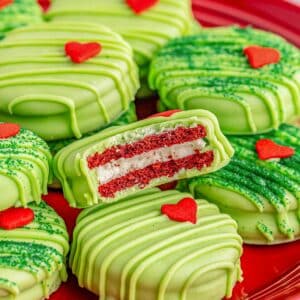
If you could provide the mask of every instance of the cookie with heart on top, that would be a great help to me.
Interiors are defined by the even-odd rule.
[[[9,33],[0,43],[0,96],[2,100],[0,110],[0,120],[7,122],[15,122],[37,134],[47,141],[54,141],[74,138],[79,139],[84,135],[94,131],[98,131],[114,122],[129,110],[139,86],[138,70],[133,58],[133,52],[131,48],[120,35],[101,25],[77,22],[73,23],[67,22],[63,23],[45,23],[28,26]]]
[[[250,136],[230,136],[229,140],[235,150],[235,154],[228,165],[217,172],[188,180],[180,183],[178,188],[182,190],[188,190],[196,197],[202,197],[217,205],[222,212],[228,214],[237,221],[240,234],[243,238],[245,243],[254,244],[277,244],[290,242],[300,238],[300,221],[299,217],[300,199],[300,129],[294,126],[284,124],[278,129],[266,134]]]
[[[53,22],[69,21],[76,22],[85,22],[104,25],[119,33],[132,46],[134,53],[134,57],[139,67],[139,73],[142,86],[137,95],[142,98],[151,95],[147,82],[147,78],[150,62],[154,54],[171,39],[189,34],[195,30],[199,30],[199,25],[193,18],[192,13],[191,0],[117,0],[113,1],[101,0],[91,0],[87,1],[77,0],[52,0],[49,8],[45,16],[48,21]]]
[[[142,191],[115,203],[97,205],[84,210],[78,217],[74,233],[70,257],[70,267],[78,279],[79,285],[98,295],[102,299],[178,299],[182,298],[187,300],[202,299],[218,300],[231,296],[233,287],[242,277],[240,266],[240,257],[242,253],[242,240],[237,232],[237,225],[234,220],[227,215],[220,213],[216,206],[204,200],[193,199],[191,195],[173,190],[163,192],[156,188]]]
[[[175,39],[171,41],[156,54],[150,66],[149,81],[150,88],[158,92],[160,99],[160,109],[179,109],[183,110],[194,109],[207,109],[216,115],[225,134],[257,134],[267,132],[278,128],[283,122],[289,122],[300,114],[300,50],[277,35],[248,27],[244,28],[236,27],[221,27],[215,28],[203,29],[195,35]]]
[[[39,300],[48,299],[50,295],[56,291],[62,283],[67,280],[66,257],[69,249],[68,234],[64,221],[52,208],[42,201],[39,203],[30,203],[27,208],[19,207],[12,207],[0,212],[0,299],[6,300],[10,299],[19,300]]]

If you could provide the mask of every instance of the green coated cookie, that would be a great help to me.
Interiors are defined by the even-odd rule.
[[[98,205],[84,210],[77,219],[71,251],[70,260],[70,267],[78,279],[79,285],[86,288],[96,294],[102,299],[139,300],[178,300],[183,299],[190,300],[201,299],[218,300],[231,296],[233,287],[237,281],[241,280],[240,258],[242,251],[242,240],[237,233],[237,224],[227,215],[221,214],[216,206],[211,204],[204,200],[196,200],[198,221],[194,224],[187,222],[174,222],[161,213],[161,206],[167,204],[175,204],[182,199],[192,195],[169,190],[162,193],[159,189],[148,189],[115,203]]]
[[[30,204],[29,208],[33,210],[35,216],[34,221],[24,227],[10,230],[4,230],[0,228],[0,300],[39,300],[48,298],[50,294],[57,290],[62,281],[66,281],[67,277],[66,265],[66,256],[69,250],[68,235],[64,222],[55,212],[55,211],[43,202],[36,204]]]
[[[53,166],[55,174],[63,186],[64,195],[72,207],[87,207],[102,202],[111,202],[125,197],[147,187],[152,187],[179,179],[187,178],[215,171],[227,164],[233,154],[233,149],[220,130],[217,119],[210,112],[202,110],[189,111],[176,113],[169,117],[160,117],[150,118],[127,125],[108,128],[95,135],[75,142],[61,150],[55,157]]]
[[[101,129],[100,130],[102,130],[108,127],[125,125],[137,121],[137,118],[135,108],[135,104],[131,102],[129,110],[124,113],[117,119],[111,123],[107,126]],[[74,138],[69,139],[55,141],[52,141],[48,142],[49,147],[52,154],[53,156],[57,153],[63,148],[76,141],[78,140]],[[84,134],[82,138],[88,137],[95,134],[99,132],[99,130],[98,130],[91,132]]]
[[[293,126],[284,124],[279,129],[266,134],[249,137],[231,136],[229,140],[235,149],[235,154],[230,163],[220,171],[204,176],[191,179],[178,185],[180,189],[187,189],[196,197],[204,197],[218,206],[221,211],[228,214],[237,221],[240,233],[246,243],[253,244],[275,244],[293,241],[300,238],[300,129]],[[269,139],[280,145],[291,147],[295,150],[295,154],[288,158],[262,160],[258,158],[255,148],[256,142],[262,139]]]
[[[120,36],[104,26],[77,22],[71,23],[40,24],[15,30],[9,33],[5,39],[0,42],[0,120],[8,122],[15,122],[36,133],[47,141],[58,140],[70,138],[81,138],[83,134],[102,128],[114,121],[129,108],[139,87],[139,82],[136,64],[134,63],[132,49]],[[98,55],[79,64],[72,62],[65,52],[65,45],[72,40],[83,43],[94,42],[100,43],[102,50]]]
[[[16,135],[5,138],[1,138],[3,131],[0,127],[0,188],[1,193],[0,206],[0,211],[13,206],[27,206],[27,203],[34,201],[39,203],[42,195],[47,193],[47,184],[52,182],[52,171],[50,167],[52,163],[52,157],[48,146],[43,140],[29,130],[21,128]],[[1,126],[6,123],[0,123]]]
[[[53,22],[67,21],[86,22],[97,24],[103,24],[122,35],[125,40],[133,47],[135,59],[139,67],[142,84],[146,82],[150,62],[155,52],[161,48],[166,42],[176,37],[182,36],[191,32],[192,28],[192,21],[191,4],[190,0],[161,0],[144,12],[137,14],[127,5],[125,0],[88,0],[84,1],[78,0],[52,0],[51,6],[46,15],[46,19]],[[141,98],[146,94],[145,89],[139,93]]]
[[[250,28],[225,27],[200,30],[198,34],[173,40],[158,52],[153,60],[150,68],[149,83],[151,89],[158,91],[162,104],[169,109],[207,109],[216,115],[220,123],[221,128],[225,134],[247,134],[262,133],[278,128],[281,123],[288,121],[300,113],[300,54],[299,50],[280,37],[270,33]],[[251,45],[257,45],[263,47],[272,48],[280,52],[281,58],[278,63],[266,65],[261,68],[255,69],[251,67],[243,50]]]

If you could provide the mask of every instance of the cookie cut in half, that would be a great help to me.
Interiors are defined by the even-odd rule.
[[[34,215],[34,220],[23,227],[16,228],[11,230],[0,229],[0,300],[35,300],[48,299],[50,294],[57,290],[62,281],[66,281],[67,277],[66,264],[66,256],[69,250],[68,237],[64,221],[55,213],[55,211],[43,202],[39,204],[30,204],[28,209],[32,211]],[[5,222],[14,222],[12,213],[10,211],[9,220],[6,218]],[[0,219],[3,220],[5,212],[0,212]]]
[[[84,134],[82,138],[88,137],[90,136],[98,133],[105,128],[113,126],[119,126],[128,124],[137,121],[137,118],[134,101],[130,105],[129,109],[125,112],[117,119],[105,127],[99,130],[94,131]],[[69,138],[71,139],[67,139],[52,141],[48,141],[48,145],[53,156],[60,151],[60,150],[78,140],[75,138]],[[62,187],[59,181],[55,178],[54,177],[53,181],[49,187],[57,189]]]
[[[141,299],[146,300],[150,299],[167,300],[184,299],[188,300],[203,299],[219,300],[226,296],[230,297],[235,283],[241,279],[240,258],[242,251],[242,240],[237,232],[237,226],[234,220],[227,215],[221,214],[216,206],[204,200],[197,200],[191,199],[191,195],[172,190],[163,192],[158,189],[147,189],[118,202],[107,204],[101,204],[87,209],[82,212],[77,220],[71,248],[70,267],[78,279],[79,285],[86,288],[96,294],[102,299],[136,300]],[[162,207],[171,206],[178,208],[178,204],[183,198],[195,202],[197,222],[194,224],[190,222],[176,222],[161,212]]]
[[[27,206],[27,203],[34,201],[39,203],[42,195],[47,193],[47,184],[52,182],[52,171],[50,166],[52,163],[52,157],[48,146],[43,140],[29,130],[22,128],[19,125],[11,123],[0,123],[0,189],[1,193],[0,204],[0,211],[13,206]]]
[[[237,221],[240,234],[246,243],[253,244],[276,244],[290,242],[300,238],[300,129],[293,126],[283,124],[279,129],[267,134],[250,137],[230,137],[229,139],[235,150],[235,154],[230,163],[224,168],[212,174],[194,178],[183,183],[178,187],[185,190],[186,184],[195,197],[204,197],[218,206],[222,212],[228,214]]]
[[[300,114],[300,51],[282,38],[270,33],[250,28],[225,27],[219,28],[204,29],[196,35],[176,39],[171,41],[157,53],[151,64],[149,79],[150,88],[158,91],[162,108],[187,110],[192,109],[206,109],[214,113],[218,118],[222,131],[226,134],[250,134],[261,133],[276,129],[283,123]]]
[[[133,123],[128,125],[109,128],[95,135],[76,142],[63,149],[55,156],[54,163],[55,174],[62,184],[65,196],[72,206],[85,207],[102,202],[111,202],[125,197],[142,189],[155,186],[176,180],[213,172],[226,165],[233,154],[233,149],[220,130],[217,119],[210,112],[202,110],[192,110],[194,111],[179,112],[167,117],[155,117]]]

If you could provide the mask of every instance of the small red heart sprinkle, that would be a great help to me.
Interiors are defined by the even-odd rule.
[[[256,149],[259,159],[264,160],[275,158],[286,158],[291,156],[295,154],[295,150],[293,148],[276,144],[275,142],[269,139],[261,139],[256,142]]]
[[[172,220],[179,222],[190,222],[194,224],[196,224],[197,220],[197,205],[196,201],[192,198],[184,198],[181,200],[176,204],[166,204],[162,205],[161,209],[161,213],[166,215]]]
[[[249,63],[252,67],[253,68],[260,68],[266,65],[279,62],[281,58],[281,54],[278,50],[273,48],[268,48],[254,45],[252,46],[246,47],[244,50],[244,54],[247,56]]]
[[[164,117],[169,117],[176,113],[180,112],[183,110],[176,109],[174,110],[170,110],[154,114],[148,117],[149,118]]]
[[[0,0],[0,10],[5,8],[7,6],[13,4],[14,0]]]
[[[23,227],[30,223],[34,220],[34,211],[29,208],[17,208],[11,207],[13,208],[10,208],[0,212],[0,228],[7,230],[11,230],[17,228]]]
[[[139,14],[145,11],[146,11],[157,4],[160,1],[158,0],[126,0],[127,5],[135,12],[133,13]]]
[[[10,123],[0,123],[0,139],[4,139],[12,137],[17,135],[20,131],[20,126],[18,124]]]
[[[50,8],[51,2],[50,0],[38,0],[38,3],[44,12],[45,12]]]
[[[102,48],[100,44],[96,42],[85,43],[73,42],[67,42],[65,46],[65,52],[67,56],[69,56],[74,63],[82,63],[86,61],[91,58],[95,57],[96,56],[101,52]]]

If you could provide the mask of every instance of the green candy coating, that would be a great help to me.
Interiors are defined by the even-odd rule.
[[[48,296],[58,288],[61,282],[67,280],[66,261],[66,256],[69,250],[68,237],[64,221],[55,212],[55,211],[43,202],[36,204],[30,204],[29,207],[34,211],[35,217],[34,221],[24,227],[11,230],[6,230],[0,229],[0,300],[38,300],[48,298]]]
[[[40,202],[41,195],[47,193],[47,184],[52,182],[52,171],[50,167],[52,163],[52,157],[48,146],[43,140],[29,130],[21,128],[20,132],[15,136],[4,139],[0,139],[0,188],[1,192],[0,211],[13,206],[25,206],[31,201]]]
[[[130,106],[129,110],[124,113],[116,120],[111,123],[105,127],[100,129],[100,131],[108,127],[125,125],[133,122],[137,121],[137,117],[135,109],[135,104],[132,102]],[[62,149],[67,146],[77,141],[77,139],[73,138],[69,139],[54,141],[50,141],[49,140],[48,145],[53,156],[56,154]],[[62,188],[59,182],[55,177],[50,187],[56,189]],[[99,132],[99,130],[95,130],[97,131],[90,132],[86,134],[84,134],[82,138],[85,138],[95,134]]]
[[[194,196],[203,197],[216,204],[222,212],[227,213],[235,219],[239,226],[239,232],[246,243],[255,244],[272,244],[289,242],[300,238],[300,129],[290,125],[283,124],[279,129],[272,132],[251,137],[243,137],[233,136],[228,138],[235,150],[235,155],[229,164],[221,170],[209,175],[195,178],[179,184],[178,188],[182,190],[188,189]],[[279,144],[295,148],[295,153],[292,157],[265,161],[258,159],[254,144],[260,139],[270,139]]]
[[[36,0],[14,0],[13,3],[8,5],[3,8],[0,8],[0,40],[10,31],[16,28],[31,24],[42,22],[42,13],[40,8]]]
[[[217,117],[224,133],[231,134],[249,134],[266,132],[277,128],[282,123],[288,121],[300,113],[300,51],[280,37],[273,34],[250,28],[226,27],[225,28],[203,29],[196,35],[176,39],[170,42],[158,52],[153,60],[150,68],[149,81],[150,88],[158,91],[163,106],[169,109],[206,109],[214,113]],[[244,48],[253,45],[275,48],[281,52],[281,59],[279,63],[267,65],[259,69],[253,69],[248,62],[246,57],[243,53]]]
[[[115,120],[128,109],[139,86],[137,68],[133,60],[132,49],[120,36],[103,26],[92,24],[77,23],[40,24],[11,31],[4,40],[0,42],[0,99],[0,120],[18,123],[36,133],[47,141],[71,138],[79,138],[85,133],[102,128]],[[86,42],[99,42],[102,46],[102,50],[99,55],[80,64],[75,64],[66,56],[64,48],[66,43],[71,41]]]
[[[188,300],[201,299],[219,300],[226,296],[230,297],[236,281],[241,280],[240,258],[242,251],[242,240],[237,233],[237,224],[228,216],[220,213],[217,207],[204,200],[197,200],[197,223],[184,222],[182,223],[169,220],[167,216],[161,214],[161,206],[165,204],[174,204],[182,199],[191,195],[172,190],[163,192],[158,189],[147,189],[118,202],[109,204],[102,204],[86,209],[80,214],[75,228],[73,242],[71,248],[70,263],[73,273],[77,276],[80,286],[84,287],[98,295],[101,299],[140,300],[175,300],[184,299]]]
[[[101,129],[100,130],[102,130],[108,127],[115,126],[119,126],[124,125],[137,121],[137,118],[135,110],[135,104],[131,102],[129,110],[124,113],[117,119],[111,123],[107,126]],[[48,142],[49,147],[52,154],[53,156],[57,153],[62,149],[72,143],[78,140],[74,139],[76,138],[73,138],[69,139],[55,141],[52,141]],[[84,134],[82,138],[88,137],[95,134],[99,132],[99,130],[98,130],[91,132]]]
[[[205,139],[207,142],[204,151],[211,150],[214,152],[214,159],[210,167],[204,167],[200,170],[195,168],[187,170],[182,170],[171,177],[162,177],[151,180],[144,188],[155,186],[179,179],[188,178],[217,170],[227,164],[233,154],[233,150],[231,146],[220,130],[217,120],[214,115],[207,111],[201,110],[193,110],[174,114],[170,117],[161,117],[151,118],[140,121],[124,126],[119,126],[108,128],[90,137],[75,142],[61,150],[55,157],[53,165],[55,174],[62,185],[65,197],[73,207],[85,207],[93,205],[99,202],[109,202],[118,200],[136,192],[143,187],[137,185],[120,191],[113,197],[102,197],[98,191],[98,187],[99,183],[97,171],[88,168],[87,158],[97,152],[101,154],[104,150],[116,145],[131,143],[131,142],[141,140],[148,135],[174,129],[179,126],[188,127],[192,127],[200,124],[206,128],[207,134]]]
[[[86,22],[97,24],[103,24],[122,35],[125,40],[131,45],[134,51],[135,59],[139,67],[142,84],[146,82],[150,62],[155,52],[161,48],[165,43],[173,38],[188,34],[192,29],[192,17],[190,0],[161,0],[148,10],[136,15],[124,0],[88,0],[84,1],[78,0],[52,0],[51,6],[49,10],[46,14],[46,20],[53,22],[67,21]],[[141,91],[139,96],[145,96],[147,92]],[[143,87],[147,90],[147,86]]]

